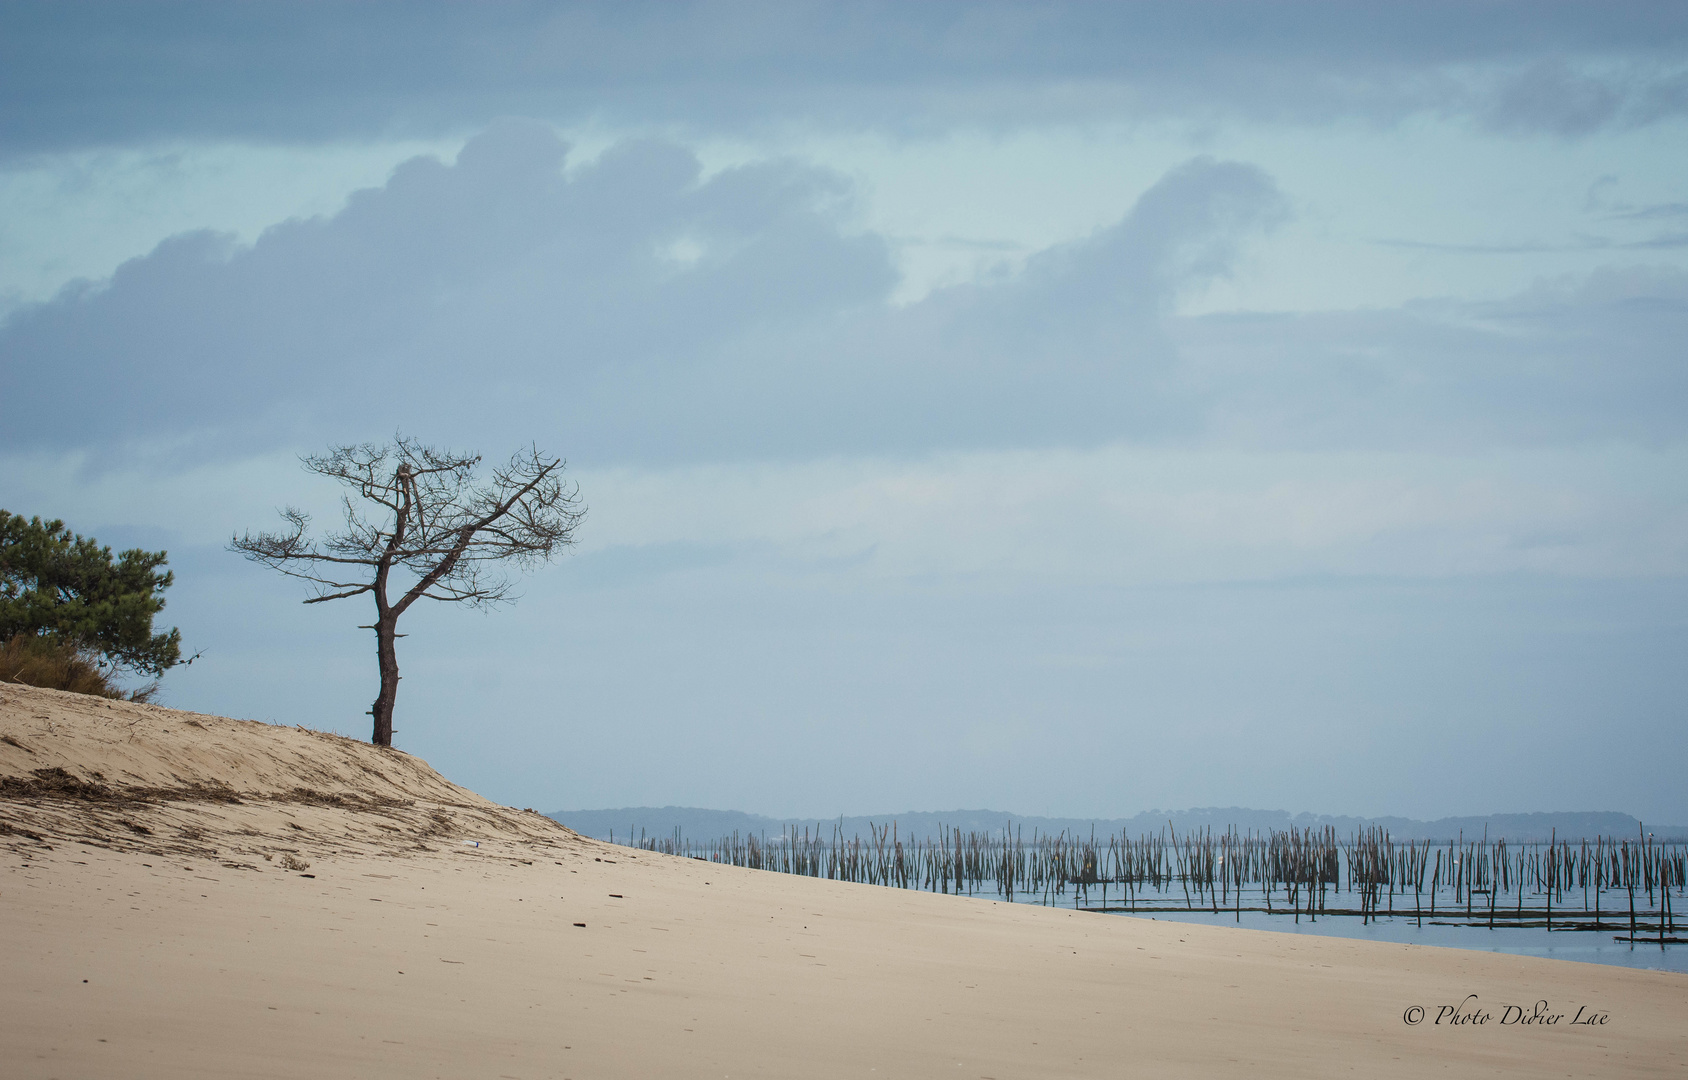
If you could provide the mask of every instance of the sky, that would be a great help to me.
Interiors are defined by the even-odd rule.
[[[1688,61],[1688,8],[1666,3],[1212,3],[0,4],[0,505],[123,547],[166,548],[176,577],[162,618],[200,658],[164,678],[166,705],[366,736],[377,677],[367,598],[304,606],[308,591],[226,548],[295,505],[332,527],[340,490],[301,468],[300,456],[402,434],[497,461],[530,444],[562,457],[588,511],[569,553],[522,579],[518,603],[491,611],[421,605],[403,618],[395,744],[497,801],[541,810],[683,804],[795,817],[974,807],[1070,818],[1209,806],[1410,817],[1611,809],[1664,825],[1688,818]]]

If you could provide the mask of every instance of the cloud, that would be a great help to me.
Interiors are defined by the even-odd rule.
[[[1170,378],[1176,360],[1158,327],[1180,290],[1226,272],[1239,239],[1283,213],[1272,181],[1251,166],[1196,160],[1168,174],[1114,227],[1035,255],[1013,277],[946,290],[901,309],[888,302],[896,280],[885,240],[850,228],[850,186],[837,175],[787,160],[752,164],[704,177],[694,155],[673,143],[632,140],[569,172],[566,147],[543,125],[505,123],[471,140],[453,165],[422,157],[402,165],[384,187],[356,193],[340,214],[276,225],[248,247],[211,232],[176,236],[99,283],[78,283],[50,302],[16,312],[0,329],[0,356],[13,389],[0,404],[7,449],[121,447],[166,441],[250,452],[289,441],[382,434],[398,426],[475,438],[516,429],[597,459],[812,453],[1101,439],[1189,424]]]
[[[1614,212],[1611,216],[1618,219],[1647,221],[1656,220],[1675,220],[1688,218],[1688,203],[1680,202],[1671,202]]]
[[[1108,587],[1297,579],[1319,576],[1440,579],[1495,573],[1605,578],[1681,575],[1688,570],[1684,451],[1548,449],[1479,454],[1144,448],[1116,444],[1097,448],[943,453],[914,459],[856,458],[801,462],[586,470],[580,482],[600,495],[582,558],[642,563],[651,577],[690,569],[700,561],[863,589],[898,582],[1087,584]]]
[[[1016,271],[945,289],[899,307],[889,243],[853,226],[852,186],[839,175],[794,161],[765,161],[706,175],[692,152],[669,141],[629,141],[571,169],[566,146],[543,125],[509,122],[470,140],[454,164],[418,157],[332,216],[285,222],[246,246],[210,232],[178,235],[101,283],[81,283],[0,325],[0,355],[10,392],[0,402],[6,452],[86,451],[92,459],[161,448],[185,461],[408,431],[476,447],[534,438],[581,461],[645,463],[1133,443],[1310,449],[1480,448],[1612,440],[1664,445],[1683,439],[1688,377],[1677,346],[1688,327],[1688,278],[1680,270],[1637,268],[1548,283],[1503,302],[1426,301],[1388,310],[1176,317],[1178,297],[1230,272],[1241,244],[1284,217],[1286,204],[1270,177],[1250,165],[1196,159],[1166,173],[1111,227],[1030,255]]]
[[[1612,442],[1677,445],[1687,436],[1688,370],[1677,343],[1688,329],[1688,274],[1673,267],[1606,268],[1588,276],[1546,281],[1519,295],[1497,302],[1421,301],[1393,309],[1284,315],[1252,314],[1220,315],[1169,323],[1192,392],[1206,401],[1204,436],[1216,445],[1317,449],[1465,449]]]
[[[1101,4],[715,3],[452,4],[271,6],[203,4],[6,5],[0,15],[0,143],[10,154],[175,138],[303,141],[468,130],[506,114],[639,125],[682,123],[713,131],[795,122],[908,129],[957,123],[1018,123],[1064,119],[1225,116],[1318,123],[1342,116],[1391,121],[1420,112],[1454,112],[1505,129],[1578,134],[1605,123],[1645,123],[1682,115],[1688,102],[1683,64],[1688,22],[1678,4],[1450,3],[1382,7],[1315,1],[1265,6],[1246,2]]]
[[[1492,130],[1517,133],[1543,131],[1570,137],[1590,134],[1615,120],[1626,103],[1624,89],[1612,81],[1579,72],[1563,59],[1541,61],[1503,80],[1481,117],[1483,124]]]
[[[84,430],[48,408],[65,376],[79,380],[86,411],[115,443],[156,434],[256,427],[268,433],[373,414],[382,425],[473,407],[493,410],[545,387],[579,393],[616,371],[637,382],[635,367],[686,356],[755,322],[785,320],[882,295],[893,280],[882,242],[842,234],[825,204],[839,193],[836,177],[779,163],[735,170],[699,184],[699,164],[689,152],[665,143],[623,143],[568,180],[560,172],[566,149],[546,128],[508,124],[471,141],[453,166],[422,157],[400,167],[385,187],[358,193],[337,216],[284,222],[246,248],[206,232],[179,236],[119,268],[108,283],[74,285],[50,303],[19,313],[1,331],[0,353],[19,390],[3,407],[16,437],[46,444],[78,444]],[[684,236],[706,245],[706,256],[689,268],[663,257],[664,249]]]

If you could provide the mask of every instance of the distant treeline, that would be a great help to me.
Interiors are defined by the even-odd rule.
[[[1183,835],[1209,829],[1218,834],[1232,828],[1243,833],[1332,828],[1344,836],[1379,827],[1396,841],[1441,841],[1503,838],[1515,843],[1545,842],[1555,833],[1560,840],[1602,837],[1635,838],[1642,824],[1632,815],[1613,812],[1573,812],[1487,815],[1424,821],[1398,817],[1368,818],[1301,814],[1234,807],[1147,812],[1123,819],[1046,818],[986,810],[917,812],[824,819],[776,818],[733,811],[671,806],[552,812],[549,816],[586,836],[636,843],[645,838],[672,838],[677,830],[686,841],[701,842],[757,835],[776,837],[787,829],[808,827],[815,833],[869,836],[876,827],[895,823],[898,834],[911,840],[927,840],[949,835],[955,828],[967,833],[1002,833],[1010,824],[1027,838],[1034,834],[1153,835],[1168,827]],[[1688,827],[1647,827],[1657,839],[1688,839]]]

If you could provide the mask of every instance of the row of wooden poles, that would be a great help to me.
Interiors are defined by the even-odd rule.
[[[1628,928],[1632,939],[1657,923],[1660,944],[1674,935],[1673,890],[1680,898],[1688,872],[1688,844],[1646,836],[1517,843],[1498,838],[1394,841],[1382,828],[1368,828],[1341,839],[1331,827],[1240,833],[1234,829],[1178,834],[1170,825],[1158,834],[1134,837],[1036,833],[1029,840],[1012,825],[999,832],[944,830],[939,837],[903,838],[894,822],[846,837],[841,828],[786,828],[780,835],[748,834],[694,842],[676,832],[662,839],[639,833],[633,847],[730,865],[868,884],[1052,903],[1070,901],[1092,910],[1165,910],[1169,906],[1227,912],[1262,911],[1314,918],[1324,915],[1439,917],[1506,925],[1574,929]]]

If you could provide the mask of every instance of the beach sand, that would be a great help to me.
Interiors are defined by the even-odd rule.
[[[7,1078],[200,1077],[686,1077],[1039,1078],[1060,1077],[1608,1077],[1688,1075],[1688,976],[1531,958],[1169,923],[839,883],[713,865],[588,841],[533,812],[502,807],[448,782],[417,758],[320,733],[6,685],[0,688],[0,953],[0,1069]],[[1435,1024],[1440,1007],[1462,1003],[1488,1023]],[[1532,1016],[1539,1001],[1558,1023],[1502,1023],[1510,1004]],[[1579,1008],[1606,1022],[1572,1025]]]

